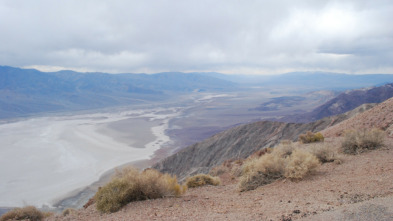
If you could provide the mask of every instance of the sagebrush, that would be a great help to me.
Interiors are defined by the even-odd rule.
[[[202,186],[207,185],[212,185],[216,186],[220,184],[221,182],[219,177],[215,177],[205,174],[198,174],[187,178],[185,183],[188,188],[193,188]]]
[[[36,207],[32,206],[25,206],[27,207],[20,208],[16,208],[4,214],[0,217],[0,221],[13,220],[22,220],[39,221],[43,220],[45,216],[45,214],[37,209]]]
[[[301,179],[314,171],[319,164],[319,160],[312,154],[308,151],[296,148],[296,144],[290,143],[285,143],[275,147],[271,153],[264,154],[259,158],[251,158],[245,161],[243,165],[242,175],[240,179],[239,186],[240,191],[252,190],[260,186],[268,184],[280,178]]]
[[[365,151],[366,150],[371,150],[379,148],[383,146],[385,136],[384,131],[377,129],[373,128],[375,129],[367,130],[369,129],[364,129],[348,131],[345,133],[344,140],[342,143],[341,148],[344,153],[349,154],[358,154]]]
[[[134,168],[126,168],[121,171],[106,185],[100,188],[94,197],[97,209],[102,212],[107,213],[115,212],[130,202],[135,201],[160,198],[167,196],[178,196],[182,194],[186,191],[186,185],[181,185],[177,182],[177,178],[168,174],[163,174],[155,170],[150,169],[140,172]]]
[[[313,144],[308,148],[309,152],[316,156],[322,164],[323,163],[334,162],[337,164],[341,164],[342,162],[342,158],[338,153],[337,148],[328,143],[319,143],[317,144]]]
[[[307,131],[306,134],[302,134],[299,136],[299,140],[300,142],[305,144],[308,143],[316,142],[320,142],[324,141],[324,137],[320,132],[316,133],[310,132],[312,131]]]

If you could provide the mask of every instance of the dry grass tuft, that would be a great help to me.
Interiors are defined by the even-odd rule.
[[[68,209],[64,209],[62,213],[63,216],[67,216],[71,214],[76,212],[76,210],[71,208],[66,208]]]
[[[4,214],[0,217],[0,221],[13,220],[22,220],[39,221],[44,219],[44,214],[35,207],[33,206],[26,206],[28,207],[18,208],[14,209]]]
[[[242,168],[242,174],[240,178],[239,187],[240,191],[245,191],[252,190],[260,186],[271,183],[280,178],[286,178],[299,180],[312,173],[318,166],[320,164],[318,158],[306,150],[299,149],[295,143],[283,143],[273,149],[273,152],[265,154],[258,158],[250,158],[245,161]]]
[[[315,170],[319,165],[320,163],[317,157],[307,151],[300,149],[295,149],[289,158],[286,164],[284,175],[287,178],[298,180],[303,178],[309,174],[315,171]]]
[[[178,196],[182,194],[186,191],[186,186],[178,184],[176,177],[168,174],[163,174],[155,170],[151,169],[146,170],[141,173],[136,169],[132,168],[126,168],[121,171],[106,185],[98,190],[94,198],[96,202],[96,206],[99,211],[106,213],[110,213],[118,211],[122,207],[130,202],[135,201],[160,198],[167,196]]]
[[[378,129],[374,129],[370,130],[362,129],[363,130],[350,131],[346,132],[344,139],[341,146],[342,151],[347,154],[358,154],[367,150],[371,150],[379,148],[383,146],[385,135],[383,131]]]
[[[220,184],[221,182],[219,177],[213,177],[209,175],[203,174],[198,174],[191,177],[188,177],[186,180],[186,186],[189,188],[193,188],[202,186],[207,185],[212,185],[216,186]]]
[[[334,163],[341,164],[342,162],[342,157],[340,157],[337,151],[337,148],[334,148],[331,144],[325,143],[320,143],[312,145],[308,148],[309,152],[317,157],[321,163],[336,162]]]
[[[306,134],[301,134],[299,137],[299,142],[306,144],[307,143],[319,142],[323,142],[324,141],[324,137],[320,132],[316,133],[310,132],[312,131],[307,131]]]

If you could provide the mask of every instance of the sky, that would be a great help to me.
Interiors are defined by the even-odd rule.
[[[246,0],[84,0],[68,0],[64,1],[42,0],[0,0],[0,65],[38,69],[42,71],[73,70],[85,72],[132,73],[153,73],[169,71],[194,72],[217,72],[233,74],[272,74],[296,71],[324,71],[357,74],[370,73],[393,73],[393,0],[342,0],[338,1],[320,0]]]

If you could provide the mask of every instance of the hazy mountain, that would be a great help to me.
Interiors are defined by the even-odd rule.
[[[145,74],[119,74],[93,73],[81,73],[70,71],[63,71],[51,73],[42,72],[32,69],[23,69],[4,66],[0,66],[0,118],[23,116],[35,113],[53,111],[77,110],[98,108],[119,105],[123,105],[139,103],[146,101],[157,101],[169,98],[179,94],[195,91],[206,91],[210,92],[229,91],[236,88],[236,84],[232,82],[212,77],[195,74],[173,73],[162,73],[149,75]]]
[[[293,72],[276,75],[228,75],[212,72],[207,73],[199,73],[209,76],[214,76],[214,77],[247,85],[268,87],[272,88],[277,87],[284,88],[288,87],[292,88],[295,87],[304,90],[343,90],[374,86],[378,86],[393,82],[393,74],[372,74],[358,75],[337,73],[325,72]]]
[[[379,103],[393,97],[393,83],[392,83],[377,87],[366,88],[347,91],[338,95],[338,96],[332,99],[308,113],[288,116],[281,119],[279,121],[301,123],[314,121],[322,118],[339,114],[343,113],[361,105],[367,103]]]

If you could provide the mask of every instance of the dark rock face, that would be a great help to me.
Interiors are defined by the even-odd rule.
[[[353,109],[363,104],[370,103],[379,103],[393,97],[393,82],[382,86],[365,89],[352,90],[347,92],[342,93],[336,97],[332,99],[326,103],[318,107],[311,112],[303,114],[297,115],[293,115],[282,118],[280,121],[287,122],[305,123],[314,121],[322,118],[331,116],[343,113]]]
[[[235,127],[215,135],[201,142],[192,145],[167,158],[156,164],[152,167],[163,172],[177,175],[180,179],[184,179],[185,177],[199,173],[208,173],[210,169],[220,164],[229,159],[245,158],[256,151],[266,147],[271,147],[276,145],[282,140],[289,140],[296,141],[299,135],[308,131],[320,131],[349,118],[357,113],[370,109],[374,105],[364,105],[354,110],[338,116],[330,117],[314,122],[305,124],[297,123],[290,123],[266,121],[262,121]]]

